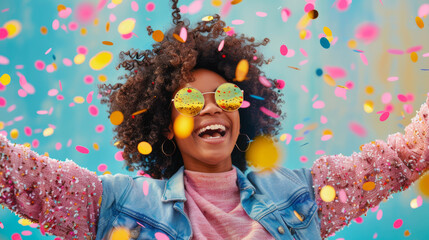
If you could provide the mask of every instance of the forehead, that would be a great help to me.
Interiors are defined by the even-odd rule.
[[[216,73],[212,71],[205,69],[197,69],[192,72],[195,81],[187,83],[184,87],[192,87],[197,89],[202,92],[213,91],[220,85],[227,82],[223,77]]]

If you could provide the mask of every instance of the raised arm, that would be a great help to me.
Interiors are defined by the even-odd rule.
[[[313,182],[316,198],[321,216],[321,235],[325,238],[347,225],[355,218],[365,213],[369,208],[377,206],[380,202],[391,194],[406,189],[428,169],[429,161],[429,121],[428,98],[411,122],[405,129],[405,134],[398,133],[388,136],[387,143],[379,140],[363,145],[360,153],[353,153],[350,157],[341,155],[329,156],[324,156],[316,160],[312,168]],[[334,199],[328,199],[335,195]],[[332,187],[336,194],[333,194]]]
[[[10,209],[21,217],[26,218],[34,222],[39,223],[42,234],[46,232],[68,239],[95,239],[98,216],[102,193],[102,185],[96,174],[80,167],[70,160],[63,162],[39,155],[25,146],[11,143],[2,135],[0,135],[0,204],[6,205]]]

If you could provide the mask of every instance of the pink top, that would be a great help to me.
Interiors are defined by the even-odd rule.
[[[316,160],[312,168],[313,184],[321,218],[321,237],[325,238],[347,225],[355,218],[363,214],[370,208],[376,206],[391,194],[406,189],[428,169],[429,161],[429,97],[412,121],[405,129],[405,134],[398,133],[388,136],[387,142],[379,140],[363,145],[360,152],[347,156],[340,155],[324,156]],[[5,205],[20,216],[40,224],[42,232],[48,232],[66,239],[84,239],[90,236],[95,237],[103,187],[96,174],[78,166],[72,161],[61,162],[38,154],[24,146],[10,143],[4,136],[0,135],[0,204]],[[223,184],[212,184],[208,179],[205,183],[217,188],[213,191],[205,191],[198,180],[203,173],[195,173],[188,171],[186,182],[187,212],[191,217],[194,236],[204,235],[215,238],[222,238],[227,235],[261,239],[269,236],[262,227],[248,218],[239,203],[239,195],[236,184],[236,174],[232,172],[223,173],[227,178],[214,177],[210,180],[223,179]],[[321,189],[335,188],[335,195],[333,200],[321,197]],[[225,219],[229,222],[236,222],[233,229],[228,229]],[[224,184],[229,185],[228,192],[218,188]],[[222,216],[222,222],[216,222],[215,216]],[[242,224],[239,229],[236,224]],[[257,234],[255,238],[252,234]]]
[[[206,239],[210,240],[227,239],[274,239],[261,224],[250,218],[244,210],[240,202],[240,193],[236,182],[238,176],[234,167],[232,170],[220,173],[203,173],[184,169],[184,175],[185,195],[187,200],[185,203],[185,212],[189,217],[192,225],[193,239]]]

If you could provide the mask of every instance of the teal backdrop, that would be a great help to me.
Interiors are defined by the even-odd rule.
[[[313,162],[323,155],[341,154],[350,155],[363,144],[378,139],[385,140],[389,134],[401,132],[426,98],[429,88],[429,26],[427,1],[373,0],[332,0],[328,1],[280,0],[244,0],[228,8],[229,0],[185,0],[179,2],[184,16],[194,23],[206,16],[221,13],[224,21],[236,32],[252,36],[259,41],[268,36],[271,43],[258,49],[267,57],[273,57],[274,61],[262,68],[269,78],[285,80],[283,111],[288,115],[282,123],[279,145],[284,152],[281,165],[292,169],[312,166]],[[170,3],[166,0],[123,0],[118,6],[113,3],[122,1],[0,0],[0,76],[8,74],[12,80],[5,86],[0,83],[0,132],[16,143],[28,143],[34,151],[59,160],[71,159],[81,166],[102,175],[108,171],[113,174],[122,173],[136,176],[136,172],[127,172],[122,161],[114,157],[120,150],[113,145],[112,125],[108,118],[105,105],[101,105],[97,96],[97,84],[104,80],[114,84],[123,72],[115,69],[120,51],[133,48],[148,49],[155,42],[145,29],[149,24],[155,30],[165,31],[172,25]],[[375,208],[329,239],[347,240],[374,239],[429,239],[429,202],[416,183],[404,192],[395,194]],[[0,210],[0,239],[55,239],[55,236],[42,236],[36,224],[30,225],[22,221],[6,207]],[[101,51],[109,51],[113,57],[112,62],[100,70],[94,70],[88,62]],[[131,38],[125,39],[118,31],[119,24],[128,17],[136,20]],[[312,5],[319,12],[318,17],[303,28],[298,24]],[[329,28],[332,33],[330,48],[324,48],[319,39],[325,34],[330,34],[324,27]],[[88,155],[77,151],[75,146],[83,146],[89,150]],[[415,20],[418,16],[426,26],[420,28]],[[402,226],[394,229],[394,221],[403,220]],[[18,137],[12,139],[11,132],[18,131]],[[283,44],[288,50],[286,56],[281,50]],[[102,41],[109,41],[114,45],[105,45]],[[80,15],[82,7],[87,15]],[[413,199],[420,204],[412,206]],[[93,92],[91,101],[86,97]],[[318,76],[318,68],[323,75]]]

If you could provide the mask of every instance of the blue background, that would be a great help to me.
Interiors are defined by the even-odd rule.
[[[285,97],[284,111],[288,116],[283,122],[282,134],[290,134],[293,138],[290,143],[280,142],[284,154],[282,165],[289,168],[311,167],[313,162],[322,155],[315,155],[316,150],[322,150],[328,155],[341,153],[347,155],[359,150],[359,146],[376,139],[386,139],[389,134],[402,131],[424,100],[429,89],[429,72],[420,70],[429,67],[428,58],[422,57],[423,53],[429,52],[429,35],[428,26],[420,30],[415,23],[418,9],[426,1],[353,1],[346,11],[339,11],[335,6],[335,1],[315,1],[320,16],[306,28],[312,32],[311,39],[301,40],[296,25],[304,13],[305,1],[255,1],[245,0],[231,7],[231,12],[222,19],[237,32],[253,36],[258,40],[268,37],[271,41],[267,46],[260,49],[266,57],[274,56],[274,62],[262,68],[268,77],[285,80],[286,86],[283,90]],[[52,22],[56,19],[66,25],[76,20],[73,13],[66,19],[58,17],[57,5],[62,4],[74,10],[82,2],[92,3],[95,7],[99,1],[1,0],[0,5],[0,26],[10,20],[18,20],[22,25],[22,30],[15,38],[0,40],[0,55],[9,58],[10,64],[0,66],[0,75],[7,73],[12,77],[11,82],[0,94],[7,101],[6,106],[0,108],[0,119],[5,125],[0,132],[9,136],[11,129],[17,129],[20,134],[14,142],[22,144],[38,139],[41,146],[31,148],[41,154],[48,152],[50,157],[61,160],[71,159],[101,176],[98,165],[106,163],[111,174],[124,173],[134,176],[137,172],[127,172],[122,163],[113,157],[119,150],[113,146],[112,126],[106,115],[106,106],[100,104],[96,97],[99,74],[106,75],[109,83],[114,83],[123,72],[115,70],[119,52],[131,48],[148,49],[154,41],[146,32],[146,26],[165,31],[171,26],[171,13],[169,1],[153,1],[157,7],[150,13],[144,8],[148,1],[136,0],[140,7],[137,13],[131,9],[131,1],[125,1],[111,10],[106,6],[96,14],[99,23],[80,24],[77,31],[52,30]],[[428,224],[429,209],[428,198],[423,196],[423,205],[415,210],[410,207],[410,201],[420,194],[415,184],[404,192],[394,195],[379,207],[384,213],[380,221],[376,219],[376,211],[368,211],[361,224],[353,223],[329,239],[372,239],[376,233],[378,239],[429,239]],[[6,208],[0,211],[0,220],[4,226],[0,231],[0,239],[10,239],[13,233],[20,233],[23,239],[54,239],[54,236],[42,236],[38,229],[18,224],[19,218]],[[315,74],[317,68],[336,66],[346,70],[347,76],[336,81],[338,85],[344,85],[348,81],[354,82],[354,88],[347,91],[347,101],[334,95],[335,87],[330,86]],[[366,44],[355,38],[355,29],[364,22],[376,23],[380,30],[379,36],[370,44]],[[92,70],[88,64],[91,57],[103,50],[112,52],[114,58],[111,64],[100,71]],[[136,18],[135,36],[128,40],[122,39],[117,30],[118,23],[129,17]],[[205,16],[220,12],[221,7],[213,7],[210,0],[202,1],[202,9],[194,14],[182,14],[194,23]],[[393,97],[392,103],[395,108],[388,119],[382,123],[377,112],[385,109],[380,96],[389,91]],[[21,72],[36,89],[35,94],[24,97],[18,96],[19,84],[17,72]],[[387,52],[388,48],[405,49],[422,44],[423,49],[418,52],[419,60],[415,63],[410,60],[409,54],[393,55]],[[73,60],[78,46],[88,47],[85,63],[78,65],[66,66],[61,62],[65,58]],[[324,25],[330,28],[337,42],[328,49],[321,48],[318,37],[323,31]],[[410,103],[414,108],[413,114],[404,113],[403,104],[395,96],[412,92],[416,99]],[[34,65],[36,60],[42,60],[47,64],[56,63],[58,69],[51,73],[37,70]],[[357,40],[357,49],[364,51],[369,63],[364,65],[358,54],[346,46],[350,39]],[[69,106],[75,96],[86,97],[91,91],[95,91],[93,102]],[[349,128],[349,122],[357,122],[366,129],[367,134],[364,138],[354,134]],[[60,101],[46,93],[51,89],[59,89],[59,79],[62,84],[64,100]],[[279,49],[282,44],[295,51],[295,57],[281,56]],[[374,110],[371,114],[364,111],[363,105],[366,100],[374,100]],[[315,95],[327,105],[321,109],[313,109],[313,99]],[[322,131],[329,128],[334,134],[329,141],[321,141]],[[282,21],[281,10],[287,6],[292,14],[286,23]],[[53,135],[44,137],[40,131],[49,128],[49,123],[56,127]],[[89,105],[96,105],[99,110],[98,116],[91,116],[88,112]],[[110,31],[106,32],[105,26],[111,13],[118,19],[111,23]],[[90,150],[89,154],[82,154],[75,150],[76,145],[82,145]],[[395,219],[403,219],[403,225],[398,229],[392,228]],[[83,78],[88,75],[95,77],[93,84],[85,84]],[[38,115],[37,111],[52,108],[52,115]],[[34,130],[30,137],[23,133],[26,125]],[[94,128],[101,123],[106,129],[98,134]],[[374,86],[374,94],[367,94],[364,89],[368,86]],[[232,21],[238,19],[244,20],[244,24],[233,26]],[[397,76],[400,80],[393,82],[386,81],[389,76]],[[49,32],[44,36],[40,31],[41,26],[46,26]],[[79,31],[83,26],[89,31],[84,37]],[[322,115],[328,118],[326,125],[319,122]],[[295,130],[294,126],[303,123],[305,129]],[[24,230],[32,231],[32,236],[22,236]],[[257,11],[268,13],[266,17],[256,16]],[[193,1],[180,1],[179,5],[190,5]],[[103,45],[102,41],[112,41],[114,46]],[[306,50],[308,57],[303,56],[300,52],[300,47]],[[304,163],[300,161],[300,156],[306,156],[309,160]],[[62,143],[62,149],[56,150],[56,143]],[[403,236],[406,229],[412,234],[408,237]],[[92,147],[95,142],[100,146],[98,151]],[[304,92],[300,85],[305,85],[309,92]],[[305,136],[302,141],[294,141],[299,136]],[[17,109],[8,111],[13,104]],[[306,58],[308,63],[299,65]],[[44,55],[50,47],[52,52]],[[298,67],[299,71],[287,66]],[[72,144],[66,146],[71,138]],[[429,24],[425,17],[424,22]]]

